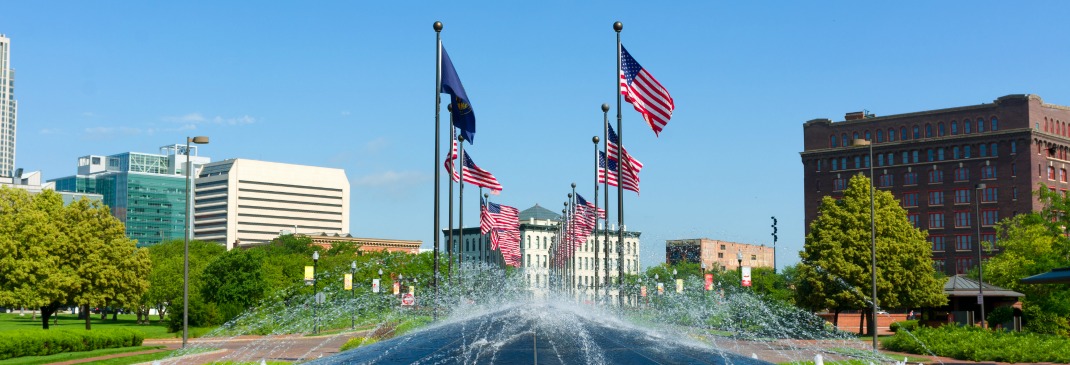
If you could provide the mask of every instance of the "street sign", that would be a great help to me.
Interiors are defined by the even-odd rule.
[[[352,274],[344,274],[344,290],[348,290],[346,291],[352,290]]]
[[[379,293],[380,291],[380,279],[372,279],[372,292],[375,293]]]
[[[983,295],[979,294],[977,296],[977,303],[979,304],[983,304]]]
[[[402,295],[402,306],[413,306],[415,303],[415,299],[413,294],[409,293],[406,293]]]
[[[321,293],[317,293],[315,297],[316,298],[316,302],[317,304],[321,304],[325,302],[325,293],[319,292]]]
[[[742,269],[742,286],[745,287],[750,287],[751,285],[751,267],[747,266],[743,266]]]
[[[713,274],[708,273],[706,274],[705,275],[705,290],[709,291],[712,290],[713,286]]]

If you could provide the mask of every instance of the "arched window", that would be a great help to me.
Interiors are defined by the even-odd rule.
[[[977,132],[980,133],[984,132],[985,130],[985,126],[983,118],[978,118],[977,123]]]
[[[998,121],[996,117],[991,117],[990,121],[991,125],[990,131],[998,131]]]
[[[850,146],[851,142],[848,138],[848,136],[846,133],[842,133],[841,136],[842,146],[846,147],[849,146]]]
[[[919,126],[915,125],[914,124],[913,129],[912,139],[917,139],[921,138]]]
[[[907,128],[905,126],[900,128],[900,133],[902,141],[903,140],[907,140],[908,138]]]
[[[943,122],[939,122],[937,126],[938,134],[938,136],[942,136],[941,137],[946,135],[946,130],[945,125]]]
[[[884,138],[883,131],[878,129],[876,132],[876,141],[879,142],[884,142]]]
[[[933,137],[933,132],[932,125],[930,124],[926,124],[925,127],[925,136],[926,138],[930,138]]]
[[[966,119],[963,122],[963,134],[968,134],[972,133],[972,125],[970,120]]]
[[[871,132],[867,130],[864,132],[865,140],[869,141],[873,141],[872,140]]]
[[[959,131],[958,130],[958,124],[956,121],[952,121],[950,125],[951,131],[951,135],[957,135]]]
[[[896,132],[894,128],[890,128],[888,131],[888,138],[889,142],[894,142],[896,139]]]
[[[855,140],[859,139],[859,133],[857,132],[853,132],[852,146],[854,141]]]
[[[830,147],[838,147],[838,141],[836,135],[831,135],[830,138]]]

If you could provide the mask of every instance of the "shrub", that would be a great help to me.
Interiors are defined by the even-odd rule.
[[[940,356],[949,357],[961,360],[1007,362],[1013,363],[1030,362],[1043,362],[1070,363],[1070,340],[1064,337],[1031,333],[992,331],[978,327],[964,327],[948,325],[937,328],[921,327],[911,333],[899,332],[883,342],[884,349],[926,355],[930,353]]]
[[[900,329],[913,332],[919,327],[919,320],[905,320],[907,321],[893,322],[889,327],[892,332],[896,332]]]
[[[91,331],[58,329],[46,330],[20,330],[0,332],[0,359],[4,359],[28,356],[43,356],[67,352],[88,351],[107,348],[138,346],[142,344],[144,337],[141,332],[122,328],[116,329],[100,329]]]
[[[1009,322],[1013,317],[1013,310],[1011,307],[1003,306],[994,309],[990,312],[986,318],[989,327],[993,327]]]
[[[356,337],[349,340],[341,347],[339,351],[346,351],[351,349],[376,343],[379,339],[372,337]]]

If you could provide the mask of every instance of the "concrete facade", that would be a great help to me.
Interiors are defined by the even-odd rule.
[[[300,234],[304,232],[333,235],[349,232],[350,186],[344,170],[339,169],[242,159],[230,159],[206,164],[197,175],[194,192],[194,220],[193,237],[198,240],[213,241],[225,245],[228,250],[243,244],[264,244],[279,236],[282,231]]]
[[[693,239],[666,240],[666,262],[670,264],[677,264],[683,262],[699,263],[708,269],[733,270],[739,266],[762,267],[774,268],[775,248],[760,245],[739,243],[703,238]]]
[[[0,177],[12,177],[15,167],[17,112],[17,101],[14,97],[14,83],[15,73],[10,64],[10,39],[0,33]]]
[[[829,119],[814,119],[803,124],[804,150],[800,154],[804,169],[805,222],[807,233],[823,196],[839,197],[851,176],[870,173],[870,146],[852,144],[857,138],[871,141],[875,188],[891,192],[908,212],[908,217],[918,229],[927,230],[933,247],[934,266],[948,275],[964,273],[976,265],[978,242],[995,240],[995,223],[1004,218],[1041,209],[1041,205],[1032,192],[1042,185],[1064,192],[1070,187],[1067,178],[1070,160],[1070,107],[1045,103],[1038,95],[1006,95],[990,103],[878,117],[864,112],[847,113],[844,121],[833,122]]]

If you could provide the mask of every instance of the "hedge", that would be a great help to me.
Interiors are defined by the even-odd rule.
[[[890,338],[883,340],[884,349],[923,355],[933,354],[963,360],[991,362],[1030,363],[1041,362],[1070,363],[1070,339],[1064,337],[1023,332],[994,331],[972,326],[964,327],[953,325],[947,325],[937,328],[921,327],[912,332],[900,331]]]
[[[101,329],[89,331],[83,330],[52,329],[48,330],[17,330],[0,332],[0,360],[26,356],[41,356],[67,352],[88,351],[107,348],[114,348],[134,346],[141,346],[144,339],[143,333],[130,329],[119,328],[115,329]]]

